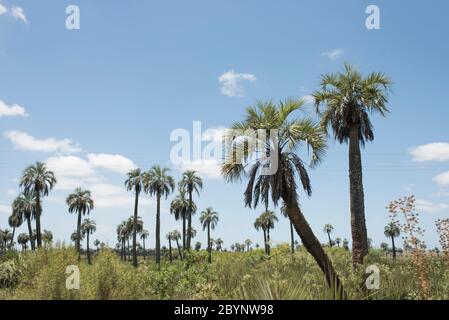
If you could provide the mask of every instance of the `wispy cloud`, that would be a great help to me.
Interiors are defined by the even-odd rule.
[[[23,8],[21,7],[15,6],[11,8],[11,15],[17,20],[21,21],[25,23],[28,23],[27,17]]]
[[[449,171],[446,171],[434,177],[433,180],[434,181],[440,186],[442,187],[446,187],[449,186]]]
[[[75,144],[69,139],[64,139],[60,140],[53,138],[42,139],[38,139],[25,132],[17,131],[8,131],[4,133],[6,138],[10,140],[15,148],[19,150],[28,151],[36,151],[52,153],[53,152],[72,153],[79,152],[82,150],[79,145]]]
[[[223,73],[219,78],[219,82],[221,86],[221,93],[226,96],[233,97],[241,97],[245,96],[244,88],[241,83],[245,81],[252,82],[257,80],[256,76],[252,74],[246,73],[237,73],[233,70]]]
[[[341,57],[344,53],[344,50],[341,48],[338,48],[328,51],[322,53],[321,55],[326,57],[331,60],[336,60]]]
[[[87,157],[91,165],[95,167],[102,168],[115,172],[122,173],[120,174],[125,174],[131,170],[137,167],[133,161],[121,155],[117,154],[106,154],[103,153],[99,154],[88,154]]]
[[[409,152],[412,157],[414,161],[420,162],[431,161],[449,161],[449,143],[440,142],[436,142],[418,146],[413,148],[409,149]]]
[[[6,11],[8,11],[6,7],[0,3],[0,15],[2,15],[6,13],[8,12]]]
[[[24,107],[21,106],[16,104],[10,105],[6,104],[4,101],[0,100],[0,117],[5,116],[23,116],[21,117],[28,116],[28,115]],[[1,11],[1,6],[0,8],[0,13]]]
[[[437,203],[433,203],[429,201],[421,199],[417,199],[416,202],[416,208],[421,211],[431,213],[438,213],[444,211],[449,210],[449,205],[447,204]]]

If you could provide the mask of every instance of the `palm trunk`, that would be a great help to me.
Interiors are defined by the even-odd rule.
[[[169,260],[171,264],[173,259],[172,256],[172,250],[171,239],[169,239]]]
[[[133,260],[133,266],[136,267],[137,267],[138,263],[137,262],[137,247],[136,249],[137,241],[137,228],[138,208],[138,202],[139,194],[136,190],[135,195],[135,201],[134,212],[133,231],[133,246],[132,250]]]
[[[145,238],[142,239],[143,243],[143,255],[144,261],[146,259],[146,255],[145,242]]]
[[[10,244],[10,248],[12,248],[14,240],[14,237],[16,228],[14,225],[13,229],[12,236]]]
[[[157,203],[156,222],[156,263],[159,270],[160,268],[160,259],[161,261],[160,252],[160,202],[161,196],[159,192],[157,195]]]
[[[191,246],[191,241],[192,215],[192,192],[189,192],[189,205],[188,222],[187,241],[187,250],[190,250]]]
[[[393,260],[397,259],[396,258],[396,250],[395,245],[394,238],[392,235],[391,240],[392,238],[392,244],[393,256]]]
[[[267,242],[266,231],[267,230],[263,229],[264,243],[264,248],[265,254],[268,254],[267,246]]]
[[[300,238],[304,246],[313,257],[324,274],[327,284],[333,291],[334,298],[346,299],[346,294],[342,284],[329,259],[305,218],[300,209],[295,196],[290,196],[285,193],[282,197],[287,206],[287,212],[288,216]]]
[[[182,233],[183,231],[182,238],[183,245],[182,247],[184,251],[186,248],[186,219],[185,214],[182,218],[183,220],[183,229]]]
[[[123,239],[122,242],[122,257],[123,261],[126,261],[126,248],[125,239]]]
[[[208,243],[208,252],[209,256],[208,257],[208,262],[211,263],[211,249],[210,232],[210,223],[208,223],[208,229],[207,233]]]
[[[27,221],[29,235],[30,241],[30,246],[33,251],[35,250],[35,246],[33,238],[33,233],[31,223],[31,219],[28,215],[28,217],[26,217]]]
[[[183,257],[181,249],[179,243],[178,239],[176,239],[177,246],[179,255],[181,260],[183,260]]]
[[[329,241],[329,245],[330,247],[334,246],[332,245],[332,241],[330,235],[330,234],[331,233],[327,232]]]
[[[353,263],[354,265],[363,263],[363,258],[368,254],[368,246],[366,224],[365,218],[364,197],[362,171],[362,167],[360,147],[359,136],[359,128],[355,125],[350,126],[349,141],[349,169],[350,191],[351,230],[352,232],[352,249]]]
[[[267,232],[267,254],[270,255],[271,253],[270,238],[270,230],[268,227]]]
[[[82,259],[81,258],[81,243],[80,245],[81,237],[81,212],[78,213],[77,228],[77,232],[76,247],[78,251],[78,260]]]
[[[89,245],[89,230],[87,233],[87,252],[88,264],[91,264],[90,250]]]
[[[293,225],[291,221],[290,220],[290,224],[291,240],[291,253],[293,254],[295,250],[294,245],[294,234]]]
[[[38,191],[36,194],[36,218],[35,216],[36,222],[36,234],[37,246],[38,248],[42,247],[42,243],[41,228],[40,219],[42,212],[42,208],[40,198],[40,194]]]
[[[127,260],[130,261],[131,259],[130,244],[130,240],[128,235],[127,244]]]

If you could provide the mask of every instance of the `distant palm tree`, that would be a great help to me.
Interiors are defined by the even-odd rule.
[[[321,89],[313,94],[317,113],[321,115],[321,124],[324,130],[331,128],[335,139],[340,143],[349,143],[349,164],[350,198],[353,264],[361,264],[368,251],[368,243],[365,217],[364,198],[360,145],[364,146],[366,141],[374,141],[373,127],[369,117],[369,113],[378,113],[383,116],[387,113],[388,94],[391,86],[391,80],[382,73],[374,73],[364,76],[351,65],[345,64],[343,73],[324,74],[321,79]],[[324,110],[319,109],[324,106]]]
[[[149,236],[149,231],[145,229],[140,232],[140,237],[143,243],[143,257],[145,261],[146,258],[146,252],[145,245],[145,241]]]
[[[90,252],[89,241],[90,235],[92,235],[96,230],[96,225],[95,221],[89,219],[85,219],[82,224],[81,227],[83,235],[86,235],[86,242],[87,253],[88,263],[91,264],[91,259]]]
[[[215,211],[210,207],[209,207],[205,210],[201,212],[200,221],[201,225],[202,223],[203,230],[207,230],[207,238],[208,243],[207,248],[209,256],[208,257],[208,262],[211,263],[212,257],[211,259],[212,251],[211,240],[210,233],[211,229],[214,230],[216,225],[217,224],[219,220],[219,216],[217,212]]]
[[[30,193],[34,195],[36,203],[35,206],[35,213],[34,213],[36,224],[36,232],[37,246],[42,247],[41,226],[40,220],[42,213],[42,209],[41,198],[47,196],[49,192],[55,185],[57,181],[53,172],[48,170],[46,166],[43,162],[36,162],[35,164],[28,167],[24,170],[20,183],[20,186],[24,188],[24,193]]]
[[[335,239],[335,243],[336,243],[339,248],[340,246],[340,244],[342,240],[340,239],[342,238],[336,237]]]
[[[250,239],[246,239],[245,241],[245,245],[248,252],[249,252],[251,248],[252,242]]]
[[[172,240],[176,241],[177,246],[178,250],[178,253],[181,260],[183,260],[183,256],[179,242],[179,241],[181,238],[181,233],[177,230],[175,230],[171,232],[172,238]]]
[[[197,241],[195,244],[195,251],[200,251],[201,247],[201,242]]]
[[[219,238],[215,240],[216,248],[217,251],[222,251],[223,240],[220,238]]]
[[[254,224],[254,228],[258,231],[261,229],[263,231],[264,243],[264,248],[265,254],[268,254],[267,249],[267,244],[266,229],[265,225],[260,215],[255,221]],[[232,247],[231,250],[233,250]]]
[[[295,243],[294,234],[294,229],[293,224],[290,219],[289,221],[290,225],[290,229],[291,247],[291,253],[293,254],[295,250],[295,248],[294,241]],[[283,205],[281,207],[281,212],[284,217],[288,218],[287,208],[286,207],[285,203],[283,203]]]
[[[36,196],[32,193],[24,193],[17,197],[13,202],[12,208],[15,215],[19,215],[26,219],[27,223],[28,230],[29,236],[30,246],[32,250],[35,250],[35,244],[32,227],[31,221],[34,217],[36,206]]]
[[[22,250],[25,251],[26,251],[27,247],[27,244],[29,240],[29,235],[28,235],[25,233],[20,233],[17,238],[17,242],[22,246]]]
[[[49,246],[53,241],[53,235],[51,231],[47,230],[43,230],[42,239],[42,240],[44,243],[45,248],[48,248]]]
[[[75,246],[76,247],[79,241],[80,243],[84,238],[83,234],[80,234],[79,238],[78,235],[77,231],[74,231],[71,235],[70,239],[71,239],[72,242],[74,242]]]
[[[400,229],[399,229],[398,225],[393,222],[390,222],[386,227],[385,225],[384,232],[385,236],[391,239],[392,243],[393,259],[396,259],[396,249],[395,245],[394,238],[399,237],[400,233]]]
[[[169,242],[169,260],[171,264],[173,260],[172,250],[172,246],[171,242],[173,239],[174,241],[172,232],[168,232],[170,233],[167,233],[166,238]]]
[[[123,221],[117,226],[116,231],[117,235],[117,239],[119,242],[121,246],[121,259],[125,261],[126,261],[125,243],[126,241],[129,237],[128,232],[127,221]]]
[[[186,242],[187,244],[186,234],[187,230],[186,221],[188,218],[190,207],[193,213],[195,213],[197,209],[196,205],[192,200],[191,204],[185,196],[186,192],[180,188],[180,194],[171,202],[170,207],[170,213],[174,214],[175,220],[180,220],[181,218],[183,223],[182,232],[182,237],[183,249],[186,249]]]
[[[133,262],[133,266],[136,267],[138,266],[137,257],[137,246],[136,248],[137,240],[137,228],[138,206],[138,202],[140,193],[142,189],[143,174],[140,169],[134,169],[127,173],[127,178],[125,182],[126,189],[129,191],[133,191],[135,195],[134,212],[134,218],[132,235],[133,237],[132,248]]]
[[[23,214],[22,214],[15,212],[13,207],[13,212],[8,218],[8,223],[11,228],[13,228],[12,237],[10,244],[11,249],[13,247],[14,237],[16,229],[17,228],[21,226],[23,222]]]
[[[342,247],[347,250],[349,250],[349,243],[347,239],[345,238],[342,243]]]
[[[301,239],[304,246],[313,257],[322,271],[325,275],[328,286],[332,286],[336,295],[340,297],[345,297],[343,286],[328,257],[306,220],[299,207],[297,190],[299,186],[295,180],[299,180],[307,195],[310,196],[312,192],[310,180],[303,160],[298,156],[298,152],[302,146],[308,147],[311,154],[311,167],[318,165],[322,159],[327,148],[325,135],[320,127],[310,118],[303,118],[289,119],[293,112],[299,110],[304,104],[304,100],[287,100],[276,105],[270,101],[257,103],[256,107],[251,107],[247,109],[244,121],[233,124],[230,131],[226,131],[225,136],[232,139],[232,148],[227,148],[222,169],[222,174],[227,181],[239,181],[243,176],[248,176],[249,180],[247,187],[244,193],[244,202],[246,206],[255,207],[260,201],[267,207],[270,199],[276,207],[281,200],[286,204],[288,215]],[[260,150],[259,146],[263,146],[266,157],[260,156]],[[252,131],[256,134],[237,133],[242,132]]]
[[[334,229],[332,225],[330,224],[326,224],[323,229],[324,232],[327,233],[329,241],[329,246],[332,247],[333,245],[333,241],[331,239],[330,234],[333,230]]]
[[[90,190],[83,190],[80,188],[76,188],[74,192],[67,197],[66,202],[69,208],[68,209],[69,213],[74,213],[78,214],[77,223],[77,229],[76,243],[76,247],[78,251],[78,259],[81,260],[81,232],[82,234],[81,225],[81,219],[83,215],[89,215],[91,210],[93,210],[94,206],[94,202],[92,199]]]
[[[100,241],[99,239],[95,239],[93,243],[96,248],[97,253],[99,251]]]
[[[189,203],[188,218],[187,216],[188,222],[188,230],[192,228],[192,215],[194,214],[193,205],[193,192],[196,192],[199,197],[199,191],[203,188],[203,183],[201,177],[194,171],[189,170],[184,172],[181,180],[179,183],[180,190],[182,190],[188,194],[189,198]],[[190,251],[191,243],[191,236],[187,233],[187,239],[186,248]]]
[[[7,229],[3,230],[0,230],[0,256],[6,250],[8,245],[6,244],[11,241],[12,235],[11,231]]]
[[[159,166],[153,166],[148,172],[144,173],[143,181],[144,191],[152,196],[155,195],[157,201],[156,224],[156,264],[160,270],[161,249],[160,238],[160,208],[161,196],[166,198],[174,191],[175,185],[174,178],[167,173],[171,170],[167,168],[162,168]]]

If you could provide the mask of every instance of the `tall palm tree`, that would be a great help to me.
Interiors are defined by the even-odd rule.
[[[138,206],[138,202],[140,193],[142,189],[142,184],[143,174],[139,168],[131,171],[127,173],[127,178],[125,182],[125,185],[128,191],[133,191],[135,195],[134,212],[133,230],[132,232],[133,240],[132,245],[133,267],[137,267],[138,263],[137,262],[137,246],[136,248],[137,240],[137,228]]]
[[[340,143],[349,143],[349,169],[350,191],[350,202],[353,256],[353,264],[361,264],[368,251],[367,231],[365,217],[364,196],[362,172],[362,163],[360,145],[364,146],[366,141],[374,141],[373,127],[369,117],[369,113],[378,113],[383,116],[388,112],[387,105],[391,82],[384,74],[375,72],[365,76],[349,64],[345,64],[343,73],[327,74],[321,77],[321,89],[313,94],[317,111],[321,116],[321,125],[326,132],[330,127],[336,140]]]
[[[36,196],[32,193],[23,193],[14,200],[12,205],[14,214],[22,216],[27,222],[28,231],[29,235],[30,246],[32,250],[35,250],[35,244],[32,227],[31,220],[35,217],[36,203]]]
[[[10,247],[12,248],[14,240],[15,230],[22,225],[23,221],[23,214],[22,214],[15,212],[13,207],[13,211],[12,213],[8,218],[8,223],[11,228],[13,228],[12,234],[12,238],[10,243]]]
[[[330,224],[326,224],[323,229],[324,232],[327,233],[329,241],[329,246],[332,247],[333,245],[333,241],[331,239],[330,234],[333,230],[334,229],[332,225]]]
[[[181,180],[179,184],[181,190],[187,193],[189,197],[188,224],[187,228],[189,231],[192,227],[192,215],[194,214],[193,193],[194,191],[199,197],[199,193],[203,186],[202,178],[198,175],[197,175],[196,171],[189,170],[184,172]],[[187,233],[187,241],[186,246],[189,251],[191,247],[191,236]]]
[[[170,213],[174,215],[176,221],[182,219],[183,224],[182,231],[182,239],[183,249],[186,249],[186,242],[187,244],[186,237],[187,231],[186,220],[188,216],[190,208],[191,207],[192,212],[195,213],[197,209],[196,205],[193,201],[191,202],[185,197],[186,193],[181,187],[179,191],[180,192],[178,196],[171,202],[170,207]]]
[[[227,181],[238,181],[248,173],[249,181],[244,196],[244,202],[246,206],[257,206],[260,199],[267,206],[271,198],[276,207],[281,199],[286,204],[288,216],[292,222],[305,247],[312,255],[325,275],[328,286],[335,286],[334,292],[341,297],[345,297],[342,284],[323,248],[310,227],[301,211],[298,203],[297,182],[297,177],[308,196],[312,193],[310,180],[304,163],[297,153],[301,146],[307,146],[311,154],[311,167],[315,167],[321,161],[327,147],[323,131],[311,118],[298,118],[291,120],[287,119],[304,104],[304,100],[287,100],[277,105],[271,102],[260,102],[254,107],[248,107],[244,121],[233,124],[231,131],[227,131],[225,136],[227,140],[232,139],[232,148],[226,149],[225,160],[222,166],[222,173]],[[235,129],[241,132],[252,129],[256,134],[249,134],[235,133]],[[260,145],[264,152],[274,157],[260,157]],[[272,169],[277,168],[273,174],[266,174],[268,168]],[[270,169],[268,173],[272,173]]]
[[[295,246],[294,241],[295,243],[294,234],[294,229],[293,224],[290,219],[289,221],[290,225],[290,229],[291,247],[291,253],[293,254],[295,250]],[[286,207],[285,203],[283,203],[283,205],[281,207],[281,212],[284,217],[288,218],[287,208]]]
[[[219,238],[215,240],[216,248],[217,251],[222,251],[223,240],[220,238]]]
[[[36,201],[35,211],[36,231],[37,246],[42,247],[41,225],[40,221],[42,210],[41,198],[47,196],[49,192],[55,185],[57,181],[53,172],[48,170],[44,162],[36,162],[35,164],[30,166],[25,169],[22,175],[20,186],[24,188],[25,193],[30,193],[34,194]]]
[[[17,242],[22,246],[22,250],[25,251],[26,251],[27,247],[27,244],[29,240],[29,235],[28,235],[25,233],[20,233],[17,238]]]
[[[140,232],[140,237],[143,243],[143,256],[144,260],[146,259],[146,255],[145,242],[146,240],[149,236],[149,231],[145,229]]]
[[[92,235],[96,230],[96,222],[88,218],[84,220],[81,226],[82,231],[83,235],[86,235],[86,245],[87,253],[88,263],[91,264],[91,257],[90,252],[89,241],[90,235]]]
[[[167,173],[171,170],[167,168],[162,168],[159,166],[153,166],[149,171],[144,174],[143,181],[144,191],[152,196],[156,196],[157,203],[156,222],[156,264],[160,270],[161,249],[160,238],[160,206],[161,198],[163,197],[167,198],[169,194],[173,192],[175,187],[175,183],[173,177]]]
[[[208,262],[211,263],[212,259],[211,257],[212,253],[211,239],[210,234],[211,229],[214,230],[219,220],[219,216],[217,212],[215,211],[210,207],[209,207],[205,210],[201,212],[200,221],[201,225],[202,223],[203,230],[207,230],[207,235],[208,243],[207,248],[209,256],[208,257]]]
[[[384,232],[385,236],[391,239],[392,243],[393,259],[396,259],[396,249],[395,245],[394,238],[399,237],[400,233],[400,230],[397,224],[393,222],[390,222],[386,227],[385,225]]]
[[[133,235],[134,225],[136,226],[137,233],[138,233],[142,232],[143,228],[143,221],[141,217],[139,215],[135,220],[133,216],[130,216],[126,222],[127,234],[127,250],[128,256],[131,260],[132,250],[130,250],[131,247],[129,242]]]
[[[263,231],[264,243],[264,248],[265,254],[268,254],[267,245],[266,227],[263,220],[261,216],[260,216],[255,220],[254,224],[254,228],[258,231],[261,229]],[[231,250],[233,250],[232,247]]]
[[[245,241],[245,245],[248,252],[249,252],[251,248],[252,242],[250,239],[246,239]]]
[[[270,255],[271,253],[271,248],[270,229],[274,229],[274,225],[278,220],[278,219],[273,211],[267,210],[261,215],[261,216],[263,224],[264,224],[266,232],[267,242],[266,247],[267,245],[267,254]]]
[[[43,230],[42,239],[42,240],[44,243],[45,248],[48,248],[49,246],[53,241],[53,235],[51,231],[47,230]]]
[[[126,261],[125,246],[126,239],[128,238],[128,232],[127,221],[122,221],[117,227],[116,231],[117,233],[117,239],[119,242],[121,246],[121,259],[125,261]]]
[[[91,192],[88,190],[84,190],[80,188],[76,188],[74,192],[67,197],[66,202],[69,208],[68,209],[69,213],[74,213],[78,214],[77,223],[77,228],[76,247],[78,251],[78,259],[81,260],[81,243],[80,245],[81,239],[81,219],[85,214],[89,215],[91,210],[93,210],[94,206],[94,202],[91,196]]]
[[[181,238],[181,233],[177,230],[175,230],[171,232],[172,236],[172,240],[174,240],[176,242],[178,250],[178,253],[181,260],[183,260],[183,255],[181,249],[181,245],[180,247],[179,241]]]
[[[167,233],[166,238],[169,242],[169,260],[171,264],[173,260],[172,251],[172,246],[171,241],[173,240],[173,236],[172,232],[168,232],[170,233]]]

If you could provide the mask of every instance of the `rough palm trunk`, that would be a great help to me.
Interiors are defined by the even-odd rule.
[[[346,294],[342,284],[331,262],[320,243],[313,232],[301,211],[295,197],[285,193],[282,198],[287,205],[287,212],[288,216],[300,238],[304,246],[313,257],[324,274],[327,284],[333,291],[334,298],[342,299],[346,299]]]
[[[125,239],[123,239],[122,242],[122,252],[123,260],[126,261],[126,248]]]
[[[89,232],[87,232],[87,239],[86,237],[87,243],[87,254],[88,264],[91,264],[90,250],[89,243]]]
[[[270,239],[270,230],[268,227],[267,232],[267,254],[269,255],[271,254]]]
[[[207,236],[208,240],[208,262],[211,263],[211,249],[210,232],[210,224],[208,224]]]
[[[178,239],[176,239],[177,246],[179,255],[181,260],[183,260],[183,257],[181,249],[179,243]]]
[[[133,246],[132,250],[133,260],[133,266],[136,267],[137,267],[138,263],[137,262],[137,228],[138,208],[138,202],[139,194],[136,190],[135,195],[135,203],[134,210],[133,229]]]
[[[127,244],[127,260],[130,261],[131,261],[130,242],[129,236],[128,235]]]
[[[365,219],[364,198],[361,157],[359,137],[359,130],[357,126],[353,125],[350,129],[349,140],[349,169],[350,191],[351,230],[352,234],[352,249],[353,263],[354,265],[363,263],[363,258],[368,254],[368,246],[366,224]]]
[[[171,239],[169,239],[169,260],[171,264],[173,259],[172,256],[172,250]]]
[[[35,216],[36,222],[36,234],[37,246],[38,248],[42,247],[41,227],[40,220],[42,209],[40,198],[40,194],[38,191],[36,194],[36,218]]]
[[[186,218],[184,214],[182,218],[183,220],[183,228],[182,233],[183,231],[182,238],[182,247],[184,251],[186,248]]]
[[[156,263],[159,270],[160,268],[160,258],[161,260],[160,253],[160,202],[161,196],[159,192],[157,195],[157,203],[156,222]]]
[[[81,237],[81,212],[78,213],[77,228],[77,235],[76,244],[76,248],[78,251],[78,260],[82,259],[81,258],[81,243],[80,245]]]
[[[329,245],[330,247],[334,246],[332,245],[332,241],[330,235],[330,234],[331,233],[327,232],[329,241]]]
[[[30,246],[33,251],[35,250],[35,244],[34,246],[32,227],[31,222],[31,218],[28,216],[26,217],[28,229],[29,235]]]
[[[191,241],[192,215],[192,192],[189,192],[189,207],[188,218],[188,222],[187,241],[187,249],[190,250],[191,246]]]
[[[392,235],[391,240],[392,238],[392,244],[393,256],[393,260],[397,259],[396,258],[396,250],[395,245],[394,238]]]
[[[264,244],[264,248],[265,254],[268,254],[267,245],[267,241],[266,232],[265,228],[263,228]]]
[[[295,250],[294,245],[294,234],[293,225],[291,221],[290,220],[290,224],[291,240],[291,253],[293,254]]]
[[[143,243],[143,255],[144,261],[146,259],[146,255],[145,242],[145,238],[142,239]]]
[[[14,237],[16,228],[14,225],[13,229],[12,236],[10,243],[10,248],[12,248],[14,240]]]

